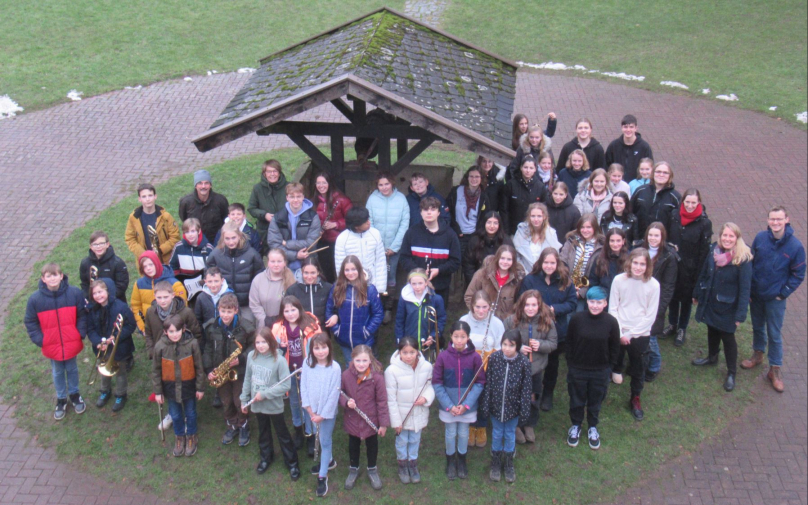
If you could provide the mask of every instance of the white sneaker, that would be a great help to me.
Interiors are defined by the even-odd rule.
[[[173,425],[173,421],[170,415],[170,414],[164,417],[162,421],[158,424],[158,430],[163,431],[167,430]]]
[[[600,441],[599,434],[596,427],[589,427],[588,432],[588,439],[589,445],[591,449],[596,450],[600,448]]]
[[[623,378],[622,374],[614,373],[611,374],[611,379],[613,383],[618,384],[616,385],[622,384],[623,380]]]

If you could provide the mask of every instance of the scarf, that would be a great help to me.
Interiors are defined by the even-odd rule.
[[[703,212],[703,208],[701,203],[699,203],[695,210],[691,213],[686,211],[684,205],[680,205],[680,217],[682,226],[686,226],[701,216]]]
[[[593,205],[594,209],[597,209],[601,202],[605,200],[608,194],[608,191],[604,191],[600,197],[596,196],[594,189],[590,189],[590,198],[593,202]]]
[[[553,176],[553,169],[546,171],[542,170],[539,166],[538,171],[538,173],[541,179],[546,186],[548,182],[549,181],[550,181]]]
[[[721,268],[731,263],[733,259],[734,255],[734,250],[724,252],[722,248],[719,246],[714,249],[713,253],[713,257],[717,268]]]
[[[502,288],[508,281],[510,277],[510,273],[506,273],[504,276],[500,276],[499,269],[496,270],[495,277],[496,281],[500,288]]]
[[[478,186],[475,191],[471,191],[468,186],[464,186],[464,195],[466,203],[465,217],[468,218],[471,211],[476,209],[481,193],[481,187]]]
[[[369,366],[364,373],[358,375],[357,381],[357,385],[358,385],[369,377],[371,373],[371,367]]]

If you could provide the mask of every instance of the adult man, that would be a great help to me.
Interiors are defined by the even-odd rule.
[[[214,239],[221,228],[229,212],[229,204],[226,197],[213,191],[210,173],[206,170],[199,170],[194,173],[194,182],[195,190],[179,200],[179,214],[182,221],[192,217],[200,221],[203,234],[209,241]]]
[[[406,198],[410,209],[410,228],[417,223],[422,222],[422,219],[419,205],[422,200],[427,197],[433,197],[437,199],[440,205],[439,210],[439,219],[450,224],[450,214],[444,198],[440,196],[423,173],[416,172],[411,175],[411,183],[408,194]]]
[[[787,210],[781,206],[775,206],[768,213],[768,229],[757,234],[751,247],[754,257],[750,308],[753,326],[753,354],[751,358],[742,362],[741,368],[750,369],[761,364],[767,344],[770,369],[767,376],[776,392],[784,392],[784,387],[781,372],[783,349],[781,330],[788,298],[799,286],[805,278],[806,268],[804,247],[796,237],[790,224]]]
[[[641,136],[637,131],[637,120],[635,116],[629,114],[623,117],[621,123],[622,135],[610,143],[605,154],[605,166],[608,167],[614,163],[618,163],[624,167],[623,181],[629,182],[636,179],[640,160],[644,158],[653,158],[653,153],[649,144]]]

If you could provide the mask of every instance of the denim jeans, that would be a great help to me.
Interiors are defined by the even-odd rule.
[[[421,432],[416,432],[412,430],[402,430],[401,433],[395,437],[395,445],[397,457],[398,460],[417,460],[421,436]]]
[[[768,358],[770,366],[782,366],[783,344],[781,331],[787,304],[786,300],[774,300],[764,301],[752,297],[750,305],[750,309],[753,328],[753,347],[755,351],[765,352],[768,343]]]
[[[193,435],[197,433],[197,422],[196,401],[195,397],[190,399],[184,400],[181,403],[173,400],[167,400],[170,415],[172,419],[173,423],[174,432],[176,436]]]
[[[651,336],[649,342],[648,355],[649,353],[648,367],[648,371],[655,373],[659,372],[661,368],[661,355],[660,350],[656,336]]]
[[[336,418],[329,419],[324,419],[320,422],[319,427],[320,459],[320,464],[319,477],[322,478],[326,477],[328,473],[328,467],[332,458],[332,438],[333,432],[336,422]]]
[[[388,288],[394,288],[396,285],[396,278],[397,268],[399,261],[400,256],[400,252],[399,252],[387,257],[387,284]],[[388,289],[388,293],[392,294],[396,290],[392,289]]]
[[[446,455],[452,455],[458,452],[461,454],[466,454],[468,447],[468,440],[470,423],[453,422],[451,423],[445,423],[445,435]]]
[[[669,305],[669,312],[668,316],[669,324],[673,325],[682,330],[686,330],[691,315],[692,307],[692,300],[685,300],[681,301],[673,299]]]
[[[68,395],[79,394],[79,373],[75,357],[65,361],[51,360],[53,380],[58,399],[67,399]]]
[[[505,422],[504,423],[495,418],[491,417],[492,431],[492,451],[496,451],[515,452],[515,446],[516,428],[519,420],[518,416]]]
[[[307,436],[313,434],[313,429],[310,416],[306,410],[302,408],[299,392],[299,376],[293,376],[290,380],[291,384],[291,388],[289,392],[289,399],[292,416],[293,426],[297,427],[305,425],[305,432]]]

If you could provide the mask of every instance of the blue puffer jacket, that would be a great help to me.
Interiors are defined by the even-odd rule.
[[[692,296],[698,300],[695,320],[728,333],[734,333],[736,329],[736,322],[745,322],[749,303],[752,274],[752,264],[750,260],[739,265],[729,264],[721,268],[717,268],[713,254],[718,244],[713,244],[702,269]]]
[[[529,290],[538,290],[542,298],[542,302],[554,308],[555,321],[558,343],[564,342],[568,324],[568,317],[577,310],[577,295],[575,285],[571,282],[567,289],[563,290],[559,289],[560,285],[559,277],[557,273],[551,277],[551,283],[548,285],[545,280],[545,275],[541,273],[526,276],[523,280],[520,289],[519,296]]]
[[[415,337],[419,344],[419,351],[423,342],[431,336],[437,341],[434,329],[435,325],[429,322],[426,307],[430,306],[434,308],[437,315],[437,324],[438,336],[443,334],[447,318],[444,301],[440,295],[435,294],[432,290],[420,301],[409,284],[403,288],[398,304],[395,327],[395,334],[397,343],[405,336]]]
[[[754,257],[753,262],[752,297],[765,301],[769,301],[779,297],[784,299],[791,295],[804,280],[806,272],[806,259],[804,247],[794,235],[792,226],[787,223],[784,235],[777,241],[770,229],[758,233],[751,247]]]
[[[380,232],[384,243],[384,247],[398,253],[401,247],[402,241],[410,223],[410,207],[406,197],[400,192],[394,188],[393,193],[388,197],[383,196],[380,191],[376,190],[369,197],[366,204],[370,217],[371,226]]]
[[[367,302],[364,306],[358,307],[353,303],[354,293],[354,287],[349,284],[346,294],[346,299],[339,308],[334,305],[334,287],[329,294],[326,309],[326,320],[334,315],[338,316],[339,322],[331,329],[341,346],[352,348],[364,344],[372,347],[375,342],[376,334],[381,324],[383,317],[383,310],[378,292],[373,285],[368,285]]]
[[[87,330],[87,335],[93,346],[93,351],[96,355],[102,338],[110,338],[114,324],[119,314],[123,315],[123,325],[118,337],[118,343],[115,354],[115,360],[122,361],[133,355],[135,350],[132,334],[137,328],[133,312],[126,303],[114,297],[115,289],[115,283],[110,278],[101,278],[107,286],[107,290],[110,295],[106,306],[101,306],[93,301],[90,302]]]

